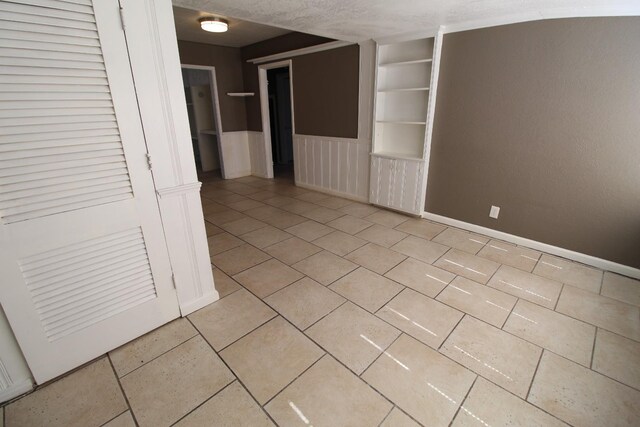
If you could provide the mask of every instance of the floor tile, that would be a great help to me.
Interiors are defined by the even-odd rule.
[[[291,238],[265,248],[265,251],[271,255],[284,263],[290,265],[300,261],[318,252],[322,251],[322,249],[306,241],[296,237]]]
[[[357,374],[361,374],[380,354],[387,347],[400,335],[399,331],[361,308],[347,302],[312,326],[306,331],[307,335],[315,341],[340,361]],[[371,342],[377,343],[375,347]]]
[[[384,418],[391,409],[391,404],[356,376],[328,355],[324,357],[298,378],[267,405],[266,409],[279,425],[291,425],[308,424],[318,426],[377,426]],[[313,393],[308,392],[313,389]]]
[[[597,333],[594,352],[592,369],[632,387],[640,390],[640,342],[634,341],[601,329]]]
[[[72,425],[101,425],[127,410],[127,405],[120,389],[115,375],[107,358],[103,358],[84,367],[6,406],[4,416],[7,427],[16,426],[59,426],[64,427]]]
[[[385,247],[391,247],[408,236],[407,234],[381,225],[376,224],[356,234],[356,237],[358,237]]]
[[[196,330],[187,319],[179,318],[124,345],[110,352],[109,355],[116,372],[119,378],[138,368],[153,359],[177,346],[198,334]]]
[[[468,370],[407,335],[401,335],[371,366],[361,377],[388,398],[404,411],[425,426],[448,426],[460,404],[471,387],[476,375]]]
[[[130,411],[126,411],[120,415],[109,422],[103,425],[103,427],[137,427]],[[0,427],[4,426],[0,421]]]
[[[191,321],[209,343],[218,351],[222,349],[274,317],[276,313],[269,307],[246,290],[242,289],[230,295],[204,307],[188,316]]]
[[[234,181],[225,186],[225,188],[235,193],[243,195],[251,194],[256,192],[260,190],[256,188],[248,185],[237,182]]]
[[[332,197],[324,193],[314,192],[315,191],[310,191],[308,192],[297,196],[294,198],[304,201],[308,202],[315,203],[321,200]]]
[[[207,221],[205,221],[205,228],[207,237],[215,235],[221,233],[225,232],[220,228]]]
[[[357,217],[348,215],[343,216],[327,223],[327,225],[332,227],[343,232],[350,234],[356,234],[369,227],[373,225],[373,223]]]
[[[324,286],[307,277],[298,281],[266,298],[265,302],[275,309],[284,317],[300,329],[304,330],[343,303],[345,299],[336,293],[329,290]]]
[[[318,208],[318,206],[314,204],[299,200],[294,200],[294,201],[281,207],[284,210],[296,214],[301,214]]]
[[[340,231],[334,231],[313,241],[314,244],[340,256],[344,256],[358,248],[366,244],[366,241]]]
[[[603,277],[603,271],[577,263],[548,255],[544,253],[532,273],[555,280],[586,290],[597,293],[600,293],[601,284]]]
[[[393,409],[384,421],[379,427],[419,427],[419,424],[413,420],[396,407],[393,408]]]
[[[375,312],[403,289],[402,286],[386,278],[361,267],[333,283],[329,287],[353,302],[371,312]]]
[[[227,363],[260,404],[264,404],[292,381],[322,356],[324,352],[306,337],[282,318],[277,317],[225,349],[220,354]]]
[[[533,383],[528,400],[532,403],[555,416],[575,426],[635,426],[640,425],[640,392],[616,382],[599,374],[545,350],[539,368]]]
[[[341,211],[336,210],[323,207],[317,207],[316,209],[305,212],[301,214],[303,216],[312,220],[322,223],[326,223],[340,217],[344,215]]]
[[[449,247],[414,236],[409,236],[391,247],[391,249],[427,263],[432,263],[448,251]]]
[[[148,426],[170,425],[195,408],[232,381],[233,375],[202,337],[196,336],[122,378],[121,383],[139,425]]]
[[[488,238],[461,230],[454,228],[447,228],[432,239],[433,242],[440,243],[453,248],[472,254],[477,254],[489,240]]]
[[[265,220],[265,219],[285,212],[278,208],[271,206],[267,205],[263,205],[263,206],[248,210],[243,213],[255,219],[260,220]]]
[[[288,228],[285,231],[307,241],[312,241],[328,234],[334,231],[333,229],[327,226],[314,221],[308,220],[304,222]]]
[[[499,264],[455,249],[452,249],[434,263],[435,266],[449,271],[453,273],[467,278],[479,283],[486,284],[490,279],[493,274],[497,271]]]
[[[292,267],[324,285],[328,285],[356,269],[357,265],[330,252],[326,251],[322,251],[292,265]]]
[[[495,240],[491,240],[478,254],[478,256],[525,271],[530,272],[534,269],[541,253],[527,248],[518,246],[504,242]]]
[[[241,219],[229,222],[220,226],[226,231],[234,235],[239,236],[264,227],[268,224],[250,217],[246,217]]]
[[[345,258],[381,275],[385,273],[389,270],[394,267],[407,258],[406,256],[381,246],[372,243],[368,243],[345,256]]]
[[[238,220],[247,217],[242,213],[234,210],[228,209],[223,211],[213,213],[205,215],[205,219],[215,225],[220,226],[226,223]]]
[[[291,235],[279,229],[268,225],[266,226],[242,235],[241,239],[254,246],[260,249],[263,249],[274,244],[292,237]]]
[[[361,218],[363,218],[376,212],[380,210],[372,205],[361,203],[353,203],[340,208],[339,210],[349,215]]]
[[[245,243],[239,238],[228,233],[223,231],[222,233],[219,233],[212,236],[208,237],[208,242],[209,252],[211,257],[226,251],[240,246]]]
[[[386,227],[392,228],[397,226],[410,219],[409,216],[386,210],[379,210],[363,218],[369,221],[379,224]]]
[[[315,202],[318,205],[332,209],[339,209],[354,203],[352,200],[350,200],[338,197],[328,197]]]
[[[435,237],[446,229],[446,225],[438,224],[422,219],[416,219],[412,218],[395,227],[398,230],[429,240]]]
[[[436,299],[444,303],[467,313],[493,325],[499,328],[503,325],[517,300],[515,297],[477,283],[465,278],[458,276],[438,295]]]
[[[281,208],[296,201],[296,200],[290,197],[279,195],[274,195],[274,197],[267,199],[266,199],[261,202],[268,204],[272,206]]]
[[[263,186],[258,192],[246,195],[248,198],[259,201],[263,201],[274,197],[274,193],[271,191],[266,191],[265,188],[269,189],[268,188],[267,186]]]
[[[294,214],[282,211],[282,213],[262,219],[266,223],[273,226],[284,230],[288,228],[308,221],[308,219],[304,217]]]
[[[222,298],[232,293],[241,288],[241,286],[218,268],[212,268],[214,283],[215,288],[219,295],[219,298]]]
[[[589,367],[591,362],[591,358],[595,334],[595,327],[526,301],[520,300],[513,309],[503,329],[526,340],[583,365]]]
[[[509,426],[527,427],[531,426],[558,427],[567,426],[566,424],[532,405],[486,380],[480,377],[476,381],[468,396],[465,400],[451,427]]]
[[[263,298],[302,278],[304,275],[281,262],[275,259],[271,259],[263,263],[250,268],[232,277],[246,288],[259,297]]]
[[[229,207],[235,210],[243,212],[252,209],[258,208],[264,206],[266,205],[258,201],[250,199],[246,200],[240,201],[228,204]]]
[[[627,303],[640,306],[640,280],[634,279],[609,272],[605,272],[602,285],[601,294],[610,298],[616,299]]]
[[[522,398],[526,397],[540,357],[542,349],[528,342],[507,333],[469,316],[465,316],[445,342],[440,351],[475,372]]]
[[[556,311],[563,313],[575,318],[635,340],[640,342],[640,308],[620,301],[598,295],[588,291],[571,286],[565,285],[559,299],[557,306]]]
[[[206,402],[201,406],[174,425],[177,427],[198,427],[210,425],[229,426],[240,426],[265,427],[274,426],[270,419],[256,403],[238,381],[235,381]]]
[[[456,276],[449,272],[419,261],[412,258],[408,258],[397,266],[385,274],[385,276],[417,291],[433,298],[445,288]]]
[[[261,263],[271,258],[268,254],[248,244],[243,244],[243,245],[214,256],[211,259],[214,265],[222,270],[227,274],[232,276],[251,267]]]
[[[227,206],[232,203],[236,203],[236,202],[248,200],[247,198],[241,195],[233,193],[230,194],[220,195],[216,198],[217,203],[223,204]]]
[[[377,316],[381,318],[422,342],[436,349],[438,348],[462,318],[464,314],[454,309],[410,289],[405,289],[377,312]]]
[[[559,297],[562,287],[562,283],[526,272],[510,266],[501,265],[497,271],[486,285],[515,296],[543,306],[552,309],[554,308]]]
[[[227,211],[230,209],[221,204],[213,202],[211,202],[205,205],[203,201],[203,215],[206,217],[211,214],[220,212]]]

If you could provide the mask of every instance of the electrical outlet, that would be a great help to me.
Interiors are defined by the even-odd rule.
[[[499,215],[500,209],[500,207],[492,205],[490,211],[489,216],[492,218],[497,219]]]

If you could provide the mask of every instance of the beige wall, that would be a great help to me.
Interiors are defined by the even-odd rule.
[[[182,64],[214,66],[216,70],[216,77],[218,90],[222,128],[224,132],[247,130],[247,124],[245,98],[240,97],[229,97],[226,92],[244,92],[244,85],[242,73],[241,49],[192,42],[178,41],[180,60]]]
[[[444,39],[433,136],[426,207],[427,211],[598,257],[640,269],[640,17],[619,18],[582,18],[540,21],[448,34]],[[492,220],[488,216],[491,204],[501,206],[500,219]]]

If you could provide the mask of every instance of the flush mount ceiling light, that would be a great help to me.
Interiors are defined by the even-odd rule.
[[[202,29],[209,32],[220,33],[228,31],[228,21],[224,19],[215,17],[207,17],[199,19],[199,21]]]

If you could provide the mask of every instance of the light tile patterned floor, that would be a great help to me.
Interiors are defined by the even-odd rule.
[[[288,181],[250,177],[229,181],[210,181],[203,184],[202,197],[215,280],[221,300],[150,333],[0,409],[0,426],[165,426],[269,426],[276,425],[353,426],[563,426],[640,425],[640,282],[480,235],[296,187]]]

